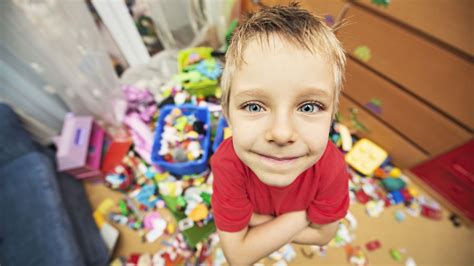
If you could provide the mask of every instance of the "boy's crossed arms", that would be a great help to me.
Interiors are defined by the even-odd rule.
[[[282,246],[290,242],[301,244],[320,245],[324,245],[328,243],[336,233],[338,221],[329,224],[319,225],[310,222],[307,219],[305,210],[285,213],[277,217],[253,213],[250,221],[249,226],[240,231],[231,233],[229,232],[219,231],[222,246],[227,259],[229,260],[230,265],[250,265],[277,250]]]
[[[336,233],[338,226],[339,221],[327,224],[318,224],[312,223],[308,221],[308,225],[295,235],[291,242],[299,244],[313,245],[317,245],[321,246],[325,245],[333,238]],[[278,217],[268,215],[264,215],[253,213],[249,225],[250,227],[254,227],[274,220]],[[307,219],[305,211],[298,211],[299,215],[303,215]]]

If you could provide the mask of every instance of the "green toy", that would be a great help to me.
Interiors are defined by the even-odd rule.
[[[194,48],[193,48],[182,50],[178,53],[178,72],[180,73],[185,72],[184,68],[190,65],[197,63],[202,60],[204,59],[208,59],[212,58],[212,54],[213,48],[207,47],[196,47]]]
[[[229,27],[226,32],[225,38],[226,42],[226,46],[225,49],[227,52],[228,47],[229,47],[232,36],[233,33],[235,29],[238,25],[238,21],[239,20],[235,19],[230,23]]]
[[[189,72],[185,72],[176,74],[173,79],[181,84],[182,84],[183,88],[188,91],[191,95],[202,96],[211,96],[215,95],[218,83],[217,80],[213,80],[209,79],[197,71],[191,71]]]
[[[218,85],[218,79],[222,71],[222,66],[212,55],[213,49],[209,47],[197,47],[180,51],[178,54],[178,73],[172,78],[177,82],[181,84],[186,91],[195,96],[201,96],[205,97],[210,96],[216,96]]]
[[[395,249],[391,249],[390,252],[391,257],[396,261],[401,261],[402,257],[399,251]]]
[[[206,204],[211,205],[211,195],[208,193],[204,192],[203,191],[200,195],[203,200]]]
[[[372,3],[378,6],[382,6],[386,7],[390,4],[390,0],[372,0]]]
[[[125,202],[126,201],[120,200],[119,201],[119,207],[122,215],[127,216],[128,216],[128,211],[127,206]]]
[[[384,187],[388,192],[397,191],[404,188],[406,185],[406,184],[403,180],[399,178],[394,178],[389,177],[382,179],[381,182]]]
[[[195,248],[198,243],[206,239],[213,233],[216,231],[215,222],[211,221],[203,227],[194,226],[182,232],[184,236],[186,241],[190,246],[191,248]],[[165,202],[167,207],[169,208],[171,212],[178,222],[186,218],[186,216],[183,211],[178,211],[177,209],[179,197],[162,196],[162,198]]]
[[[369,47],[362,45],[355,48],[353,53],[355,57],[362,61],[363,62],[368,62],[371,58],[371,51]]]

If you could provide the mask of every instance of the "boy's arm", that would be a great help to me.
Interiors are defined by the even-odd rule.
[[[231,233],[218,230],[218,232],[224,253],[230,265],[250,265],[256,262],[262,258],[270,254],[292,240],[298,233],[309,225],[309,221],[307,220],[305,211],[294,212],[286,213],[277,217],[271,221],[252,228],[247,227],[241,231]]]
[[[337,231],[338,227],[339,221],[328,224],[319,225],[313,223],[305,228],[295,235],[295,236],[292,240],[293,243],[301,244],[314,245],[320,245],[318,246],[326,245],[335,235]],[[253,213],[249,226],[254,227],[265,223],[271,221],[276,218],[274,216],[257,214]]]
[[[276,218],[275,217],[270,215],[265,215],[261,214],[253,213],[251,217],[251,219],[249,223],[249,227],[254,227],[263,224],[272,220]]]
[[[292,240],[293,243],[311,245],[315,245],[322,246],[328,244],[335,235],[337,231],[338,227],[339,221],[337,221],[332,223],[319,225],[313,223],[309,226],[305,228],[296,235]]]

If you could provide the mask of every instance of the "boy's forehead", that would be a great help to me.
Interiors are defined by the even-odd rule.
[[[284,39],[277,37],[270,37],[267,39],[257,39],[255,38],[248,42],[243,53],[243,62],[234,73],[234,85],[232,90],[244,90],[250,88],[258,88],[265,89],[267,84],[269,87],[282,86],[296,88],[316,88],[325,91],[332,96],[334,85],[331,64],[324,58],[317,54],[312,53],[303,47],[298,47]]]
[[[284,38],[274,34],[266,36],[256,36],[250,39],[246,44],[242,52],[242,58],[246,61],[251,58],[257,56],[268,56],[275,53],[282,53],[290,51],[299,51],[303,50],[306,52],[311,53],[302,47],[298,47],[294,44]]]
[[[269,76],[268,78],[277,79],[274,75],[276,71],[284,69],[280,72],[286,76],[292,76],[302,78],[301,81],[308,80],[315,76],[315,70],[319,74],[323,73],[332,77],[332,65],[327,57],[318,53],[314,53],[302,47],[298,47],[292,43],[282,38],[276,37],[270,37],[267,39],[259,39],[255,38],[249,41],[242,52],[241,64],[237,65],[236,70],[233,77],[238,79],[244,71],[246,77],[250,76],[257,77],[260,79]]]
[[[257,55],[266,56],[274,53],[295,52],[300,52],[305,53],[309,56],[315,56],[324,58],[327,60],[330,58],[329,51],[321,45],[321,41],[319,41],[314,37],[308,37],[307,40],[302,42],[282,35],[277,33],[271,33],[267,35],[262,34],[254,36],[242,42],[240,51],[237,51],[237,57],[244,59],[244,63],[248,59]]]

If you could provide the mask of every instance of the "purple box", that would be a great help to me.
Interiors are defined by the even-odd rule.
[[[70,112],[65,118],[61,135],[56,138],[57,153],[56,155],[58,170],[66,172],[79,178],[86,178],[101,175],[100,167],[102,147],[104,140],[105,131],[100,126],[93,122],[92,117],[86,116],[76,116]]]
[[[76,175],[77,178],[84,178],[100,176],[103,174],[100,169],[101,165],[102,149],[105,137],[105,133],[104,129],[94,122],[93,124],[89,142],[86,160],[86,166],[85,164],[86,172]]]

